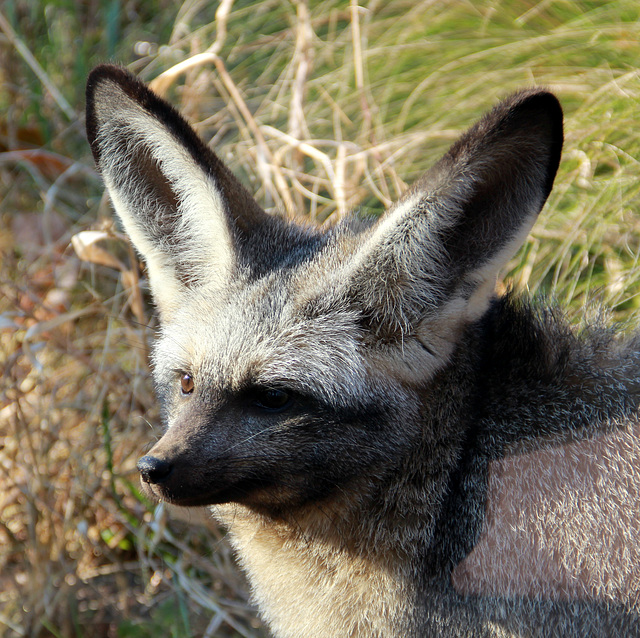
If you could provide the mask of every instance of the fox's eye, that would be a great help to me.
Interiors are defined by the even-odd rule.
[[[193,393],[194,389],[194,382],[192,376],[186,373],[181,376],[181,390],[183,395],[188,395]]]
[[[268,411],[275,412],[283,411],[285,409],[291,404],[291,396],[285,391],[277,389],[264,389],[256,392],[254,400],[254,404],[258,407]]]

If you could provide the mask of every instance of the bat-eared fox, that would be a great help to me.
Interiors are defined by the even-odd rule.
[[[640,339],[633,333],[614,332],[602,319],[578,331],[551,302],[495,291],[497,274],[525,239],[552,188],[563,145],[563,113],[556,97],[534,88],[509,96],[477,123],[378,220],[352,216],[319,227],[267,213],[169,104],[124,69],[104,64],[90,74],[87,92],[87,131],[93,154],[123,227],[144,260],[160,323],[153,353],[153,372],[166,429],[164,435],[137,464],[148,495],[179,506],[208,506],[226,528],[261,615],[277,638],[483,636],[640,636],[640,550],[638,410],[640,395]]]

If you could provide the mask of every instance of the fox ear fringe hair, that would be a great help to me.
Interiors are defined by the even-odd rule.
[[[146,84],[124,68],[115,65],[103,64],[94,68],[89,75],[86,88],[86,127],[88,140],[97,165],[100,169],[100,146],[97,142],[102,123],[101,116],[103,112],[108,114],[111,110],[109,102],[101,99],[96,101],[96,94],[103,85],[110,84],[108,91],[120,91],[133,103],[161,122],[175,138],[180,140],[193,158],[200,161],[203,169],[208,170],[210,165],[223,167],[222,163],[212,151],[201,140],[180,113],[169,103],[155,94]]]

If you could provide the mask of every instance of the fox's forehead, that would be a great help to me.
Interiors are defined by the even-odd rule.
[[[235,391],[252,384],[264,386],[282,386],[335,403],[361,401],[369,375],[362,345],[362,334],[358,314],[345,303],[331,302],[330,290],[319,300],[301,291],[311,289],[301,282],[301,275],[284,278],[280,275],[253,281],[236,282],[224,294],[199,292],[163,329],[155,347],[155,374],[166,375],[181,369],[195,375],[218,391]]]

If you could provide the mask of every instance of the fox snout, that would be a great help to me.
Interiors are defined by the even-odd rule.
[[[215,454],[205,449],[203,441],[194,441],[187,437],[176,436],[177,429],[172,429],[145,455],[138,460],[137,468],[140,473],[143,491],[152,499],[187,506],[207,504],[214,500],[212,494],[226,486],[224,473],[215,461]]]
[[[199,469],[196,459],[185,459],[180,457],[172,458],[164,458],[160,455],[156,455],[152,452],[140,458],[137,464],[137,468],[140,473],[143,490],[152,499],[184,506],[194,506],[210,504],[216,502],[218,494],[224,490],[224,472],[221,481],[214,480]]]
[[[138,462],[136,466],[141,475],[142,480],[148,484],[158,484],[169,477],[173,470],[173,464],[170,462],[151,455],[144,455]]]
[[[177,476],[180,472],[174,472],[175,464],[172,460],[168,460],[152,454],[147,454],[139,459],[136,466],[140,474],[142,486],[145,493],[154,500],[174,501],[176,497],[174,483],[180,478]]]

